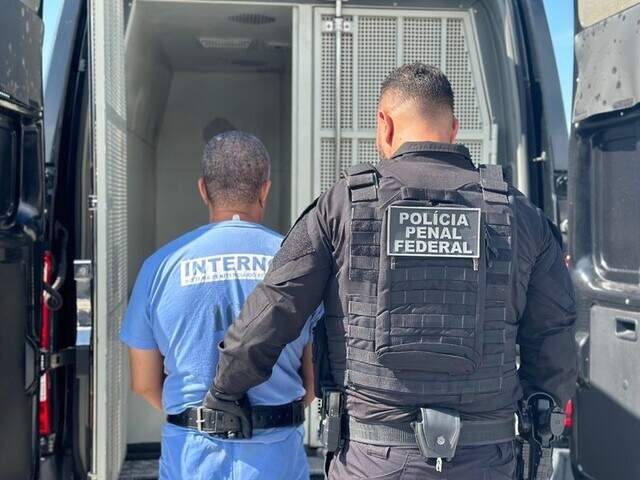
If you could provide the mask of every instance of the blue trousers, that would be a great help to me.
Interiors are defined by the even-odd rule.
[[[160,480],[309,480],[308,463],[303,443],[302,429],[292,429],[288,435],[270,435],[262,439],[258,437],[248,441],[227,441],[216,439],[200,433],[171,425],[165,425],[163,430],[162,449],[160,464]]]

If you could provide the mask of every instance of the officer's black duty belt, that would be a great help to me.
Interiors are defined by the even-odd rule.
[[[181,413],[167,416],[167,421],[172,424],[183,427],[190,428],[212,435],[228,436],[229,433],[239,431],[238,417],[229,413],[202,407],[190,407]],[[301,425],[305,419],[305,408],[302,401],[298,401],[287,404],[275,406],[255,406],[251,407],[252,423],[252,429],[258,429],[275,428]]]
[[[374,445],[393,446],[417,446],[416,435],[410,423],[405,423],[397,425],[377,424],[367,424],[359,422],[350,416],[344,437],[350,440]],[[515,438],[515,425],[513,417],[508,419],[472,421],[461,421],[460,426],[460,437],[457,446],[475,446],[508,442]]]

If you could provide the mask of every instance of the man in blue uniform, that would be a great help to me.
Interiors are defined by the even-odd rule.
[[[304,401],[313,397],[310,349],[308,345],[318,311],[309,320],[299,336],[282,351],[269,379],[248,392],[252,407],[254,430],[251,440],[240,440],[234,434],[233,419],[208,417],[198,408],[211,384],[218,360],[217,347],[248,296],[267,272],[272,258],[279,248],[282,237],[261,225],[270,185],[269,177],[270,163],[266,149],[258,139],[248,134],[236,131],[219,134],[207,144],[203,156],[203,175],[198,184],[200,193],[209,210],[209,224],[200,227],[167,244],[144,262],[135,285],[121,331],[121,340],[129,346],[133,390],[169,417],[163,428],[160,479],[303,479],[309,476],[303,440]]]

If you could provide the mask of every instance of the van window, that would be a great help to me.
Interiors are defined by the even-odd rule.
[[[635,124],[617,132],[628,136],[600,140],[596,145],[594,171],[594,233],[596,262],[604,277],[609,280],[633,284],[638,284],[640,272],[640,199],[640,158],[637,151],[638,137]]]
[[[0,119],[0,226],[8,222],[13,215],[16,204],[16,190],[17,180],[16,176],[17,162],[15,139],[15,131],[7,124]]]
[[[639,3],[638,0],[578,0],[578,10],[580,23],[583,28],[588,27],[628,8]]]

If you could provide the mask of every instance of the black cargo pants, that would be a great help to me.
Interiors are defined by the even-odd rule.
[[[328,479],[333,480],[349,480],[358,479],[381,480],[412,480],[416,479],[435,480],[511,480],[515,479],[516,462],[513,442],[473,447],[459,447],[452,462],[443,461],[442,472],[436,471],[435,461],[426,462],[416,447],[384,447],[349,441],[331,460],[328,470]]]

